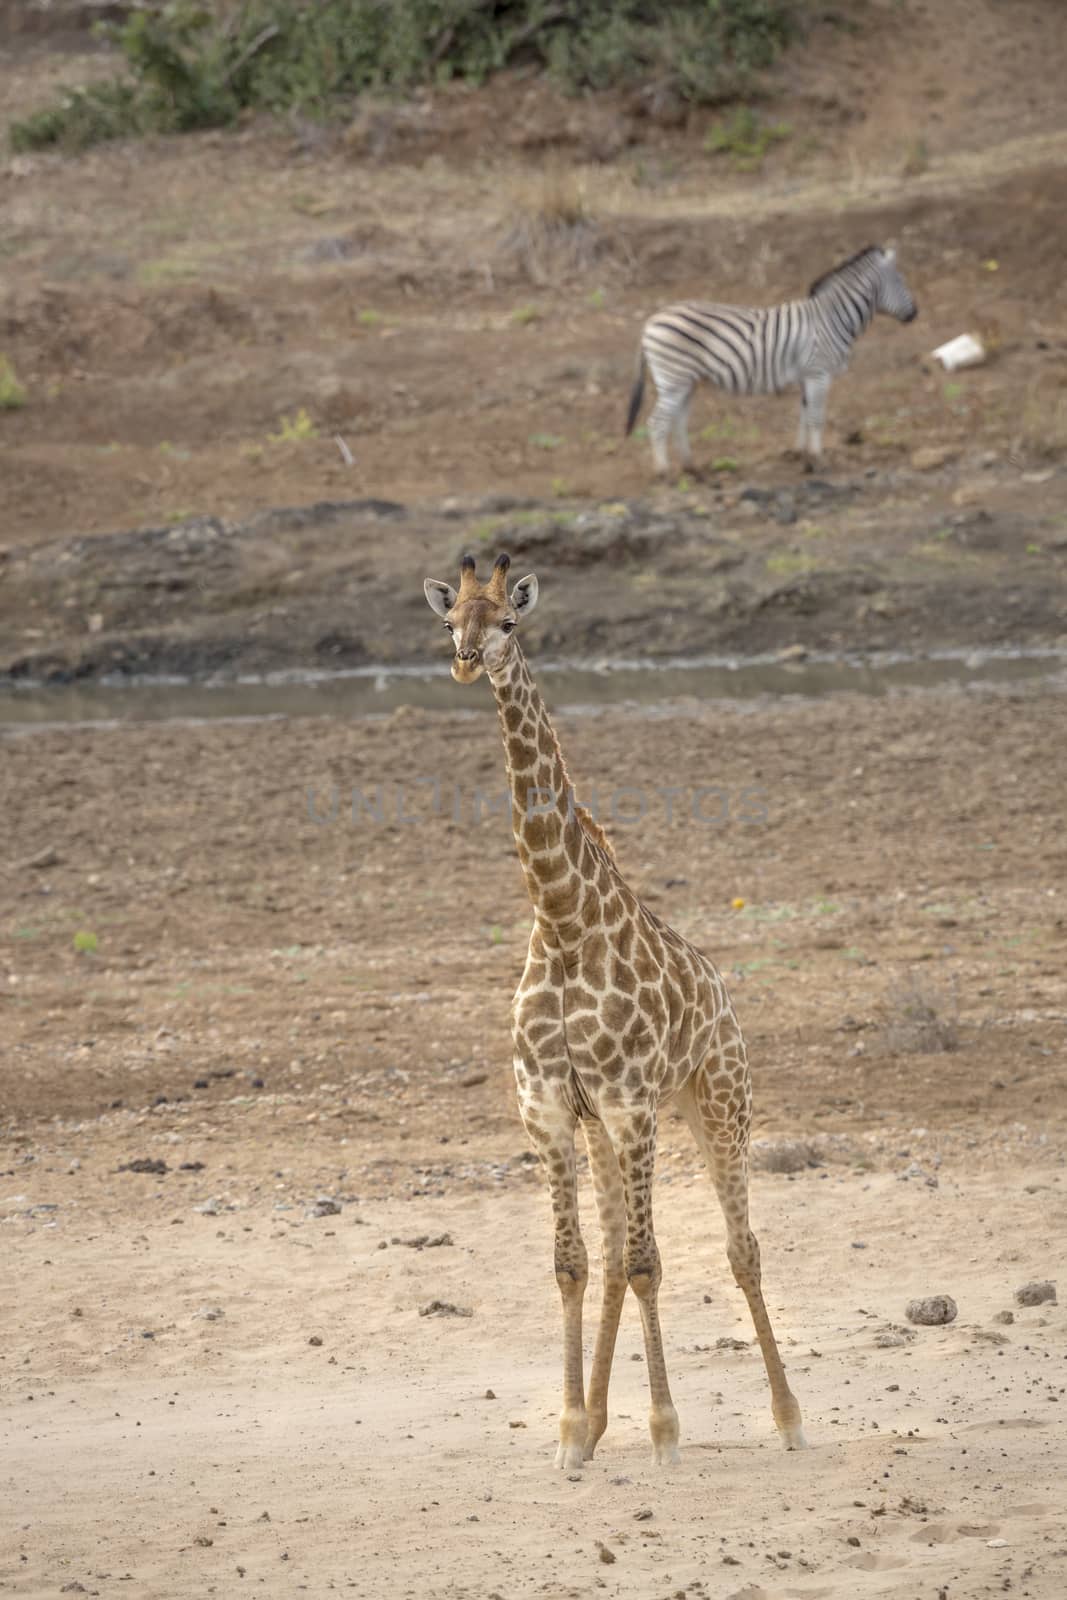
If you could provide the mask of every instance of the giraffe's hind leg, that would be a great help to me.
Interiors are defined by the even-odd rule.
[[[679,1105],[706,1160],[726,1222],[728,1258],[735,1280],[745,1294],[770,1383],[774,1420],[787,1450],[806,1447],[799,1405],[789,1387],[762,1292],[759,1244],[749,1225],[748,1196],[748,1150],[750,1103],[748,1071],[743,1042],[734,1022],[733,1031],[721,1053],[712,1055],[679,1097]]]
[[[619,1163],[602,1124],[588,1118],[583,1124],[603,1241],[603,1298],[588,1392],[588,1430],[585,1447],[585,1458],[590,1459],[607,1426],[607,1398],[618,1327],[627,1286],[624,1258],[626,1231],[625,1197]]]

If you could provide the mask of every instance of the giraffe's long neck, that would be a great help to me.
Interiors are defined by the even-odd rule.
[[[513,830],[528,891],[540,925],[556,934],[562,944],[578,938],[591,919],[590,897],[604,892],[604,870],[611,853],[594,822],[583,821],[549,715],[516,641],[501,668],[490,674],[500,718],[511,797]]]

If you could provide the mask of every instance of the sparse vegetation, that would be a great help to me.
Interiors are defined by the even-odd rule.
[[[790,137],[791,129],[787,123],[763,123],[750,106],[740,106],[730,117],[713,128],[705,138],[705,149],[709,154],[729,156],[738,170],[751,171],[761,166],[770,148]]]
[[[499,257],[535,285],[543,285],[565,273],[585,269],[601,253],[604,241],[589,204],[584,186],[574,170],[553,162],[519,190],[517,206],[498,247]],[[540,314],[532,307],[515,312],[514,320],[533,320]]]
[[[319,431],[306,409],[301,407],[292,417],[286,416],[281,417],[279,432],[269,435],[271,443],[298,443],[315,439],[319,436]]]
[[[0,355],[0,410],[18,410],[26,404],[26,391],[18,379],[13,363],[5,355]]]
[[[889,988],[882,1005],[883,1019],[881,1041],[890,1054],[931,1054],[955,1051],[959,1044],[959,1036],[955,996],[945,994],[928,981],[921,981],[915,975]]]
[[[542,0],[501,0],[475,5],[468,0],[321,0],[311,7],[302,0],[249,0],[216,9],[193,0],[168,0],[150,10],[137,10],[122,23],[102,26],[122,57],[123,73],[93,85],[64,91],[54,103],[11,126],[13,148],[24,150],[59,144],[75,149],[118,137],[231,125],[245,109],[325,115],[365,89],[401,89],[457,77],[479,82],[505,67],[540,67],[570,89],[653,81],[687,101],[721,103],[748,89],[754,73],[770,64],[794,31],[797,0],[680,0],[666,13],[646,0],[592,0],[582,5],[545,5]]]
[[[1017,432],[1012,445],[1013,453],[1018,459],[1036,462],[1057,461],[1067,456],[1067,370],[1062,369],[1040,373],[1028,384],[1018,420]]]

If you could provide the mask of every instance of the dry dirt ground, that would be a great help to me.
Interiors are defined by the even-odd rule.
[[[7,732],[0,737],[2,961],[0,976],[0,1429],[0,1594],[401,1594],[420,1600],[611,1596],[721,1600],[1061,1600],[1066,1588],[1063,1311],[1012,1301],[1026,1280],[1063,1277],[1065,1152],[1064,695],[1053,682],[1032,688],[602,710],[558,719],[578,783],[642,785],[648,816],[614,828],[622,868],[652,906],[722,963],[750,1039],[758,1104],[754,1209],[769,1296],[814,1449],[791,1457],[776,1446],[757,1351],[739,1303],[713,1201],[680,1124],[666,1120],[657,1197],[668,1351],[683,1422],[683,1465],[666,1477],[648,1470],[638,1322],[627,1308],[608,1436],[578,1483],[552,1473],[559,1325],[547,1201],[525,1151],[508,1069],[507,1006],[523,957],[528,914],[507,828],[472,816],[473,792],[501,781],[496,720],[476,692],[447,713]],[[297,125],[2,162],[0,345],[28,390],[25,408],[0,412],[0,670],[14,679],[430,661],[443,645],[418,592],[424,572],[451,578],[460,550],[508,547],[546,580],[530,640],[533,657],[1063,643],[1067,338],[1063,105],[1067,18],[1056,4],[872,4],[855,32],[826,21],[782,66],[766,114],[792,128],[755,174],[703,150],[710,122],[647,99],[569,102],[526,82],[361,111],[338,133]],[[894,237],[923,307],[918,323],[873,330],[830,400],[830,459],[813,484],[779,454],[794,432],[793,402],[701,403],[705,481],[649,490],[646,440],[618,440],[641,315],[680,294],[785,296],[858,245]],[[79,34],[23,31],[4,38],[0,87],[15,112],[104,65]],[[933,344],[968,328],[990,341],[989,366],[946,380],[926,359]],[[906,1329],[906,1300],[943,1291],[959,1301],[951,1327]],[[692,803],[710,785],[726,791],[728,821],[694,821]],[[578,228],[542,229],[576,192],[587,210]],[[463,778],[436,812],[424,777]],[[381,788],[381,820],[351,802]],[[420,1317],[434,1299],[471,1314]]]
[[[235,1592],[240,1576],[272,1593],[349,1587],[368,1596],[672,1595],[965,1597],[1063,1594],[1063,1315],[1047,1304],[994,1324],[1021,1282],[1060,1273],[1065,1216],[1063,694],[1038,688],[736,707],[684,704],[648,717],[614,709],[559,721],[581,781],[673,782],[672,807],[653,793],[641,830],[615,827],[623,868],[653,906],[723,963],[751,1040],[757,1095],[755,1210],[770,1293],[815,1447],[803,1458],[778,1453],[756,1352],[715,1343],[751,1337],[723,1258],[721,1222],[680,1125],[666,1122],[658,1188],[669,1348],[687,1431],[682,1469],[664,1478],[649,1473],[636,1319],[626,1321],[609,1438],[579,1484],[552,1473],[558,1314],[546,1197],[526,1154],[508,1069],[507,1003],[523,960],[528,914],[505,823],[471,820],[469,787],[437,817],[418,777],[462,769],[466,785],[493,788],[501,770],[494,715],[403,712],[359,726],[321,720],[20,734],[4,741],[4,815],[10,819],[6,961],[2,1215],[11,1274],[0,1336],[5,1436],[1,1582],[15,1595],[48,1595],[75,1581],[91,1592],[169,1596]],[[913,1294],[955,1295],[959,1321],[879,1346]],[[732,822],[694,824],[691,802],[707,783],[727,788]],[[383,822],[349,805],[380,785]],[[471,1316],[420,1317],[434,1299]]]

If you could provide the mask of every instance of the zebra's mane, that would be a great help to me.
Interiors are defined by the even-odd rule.
[[[880,246],[872,245],[862,249],[815,280],[811,285],[808,292],[808,298],[814,298],[826,284],[849,268],[874,256],[881,256],[883,252]]]

